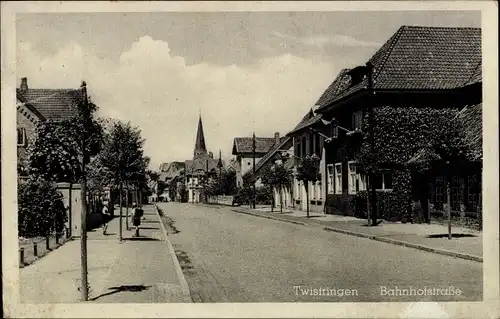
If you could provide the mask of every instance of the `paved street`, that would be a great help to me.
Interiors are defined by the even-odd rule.
[[[227,208],[215,208],[176,203],[158,203],[165,215],[171,218],[175,230],[169,237],[178,256],[195,302],[286,302],[301,301],[305,302],[322,301],[338,302],[361,301],[411,301],[415,300],[458,301],[482,299],[482,263],[454,258],[352,236],[324,231],[321,227],[297,225],[234,212]],[[449,288],[451,286],[462,291],[459,296],[437,296],[438,292],[428,290]],[[412,296],[403,296],[404,292],[395,291],[396,286],[400,289],[407,289]],[[415,294],[418,289],[428,289],[422,297]]]

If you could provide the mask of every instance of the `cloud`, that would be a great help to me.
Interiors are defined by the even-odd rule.
[[[380,43],[360,40],[350,36],[338,34],[326,35],[318,35],[307,37],[297,37],[280,33],[280,32],[275,31],[271,33],[276,37],[277,37],[295,42],[300,43],[304,45],[309,46],[323,47],[329,45],[345,46],[350,47],[375,47],[380,46]]]
[[[336,75],[332,64],[302,58],[289,54],[266,58],[251,66],[228,65],[224,66],[205,64],[187,65],[183,57],[172,56],[168,42],[155,40],[147,35],[137,41],[116,60],[98,58],[91,50],[87,50],[76,43],[69,43],[53,55],[44,55],[34,50],[30,43],[19,43],[17,77],[28,77],[29,86],[35,88],[65,88],[78,87],[84,78],[87,82],[91,97],[99,107],[99,115],[119,118],[139,126],[146,141],[145,148],[146,154],[152,157],[154,167],[165,161],[192,159],[199,110],[202,111],[207,146],[215,155],[221,149],[225,158],[231,157],[232,140],[236,136],[250,136],[254,130],[258,136],[273,136],[274,131],[286,134],[316,101]]]

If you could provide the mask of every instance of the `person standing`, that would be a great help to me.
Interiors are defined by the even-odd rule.
[[[103,235],[106,235],[107,230],[108,226],[108,224],[111,218],[110,214],[108,214],[108,203],[104,201],[102,210],[103,220]]]
[[[135,205],[134,204],[133,217],[133,224],[135,228],[135,237],[139,237],[139,227],[141,223],[141,218],[143,215],[143,210]]]

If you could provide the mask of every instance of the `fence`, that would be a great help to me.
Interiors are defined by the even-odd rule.
[[[19,264],[21,268],[30,264],[42,257],[51,251],[59,247],[71,239],[68,235],[68,230],[60,234],[55,234],[45,237],[37,237],[24,239],[20,239],[19,244]]]
[[[211,204],[216,204],[223,205],[232,206],[234,196],[212,196],[208,198],[208,203]]]

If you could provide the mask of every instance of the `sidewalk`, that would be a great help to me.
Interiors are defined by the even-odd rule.
[[[180,279],[176,271],[175,262],[169,248],[169,243],[158,216],[153,205],[145,205],[144,210],[144,218],[141,222],[140,237],[133,238],[134,230],[127,231],[125,225],[125,218],[123,218],[123,240],[121,244],[118,239],[119,229],[119,215],[109,222],[108,235],[103,235],[101,227],[88,233],[88,278],[90,287],[89,298],[91,302],[114,303],[144,303],[189,302],[190,297],[183,291]],[[80,298],[78,287],[80,283],[80,240],[77,238],[47,255],[35,263],[20,270],[20,301],[26,303],[71,303],[78,302]],[[128,225],[133,226],[131,220]]]
[[[482,247],[483,239],[482,232],[480,232],[465,228],[452,227],[453,240],[447,238],[448,230],[446,225],[428,224],[404,224],[384,221],[375,227],[369,227],[366,220],[347,216],[331,215],[320,213],[310,212],[310,218],[307,218],[305,211],[291,210],[287,209],[282,213],[275,209],[272,213],[270,207],[259,207],[254,210],[246,207],[232,208],[233,211],[297,224],[313,226],[320,226],[327,230],[385,242],[409,247],[445,255],[482,262]]]

